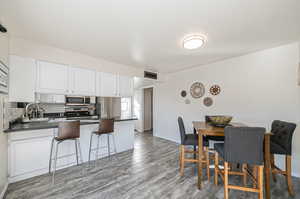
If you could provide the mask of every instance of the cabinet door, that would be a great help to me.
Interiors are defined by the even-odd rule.
[[[25,140],[19,140],[10,142],[10,149],[9,147],[10,155],[9,153],[10,164],[9,162],[10,167],[9,172],[10,170],[10,176],[13,177],[21,175],[24,175],[44,169],[48,167],[50,148],[52,137],[45,137],[41,138],[37,138]]]
[[[68,85],[68,73],[69,67],[66,65],[50,63],[48,62],[38,61],[37,74],[37,92],[43,93],[62,94],[66,94],[69,92]]]
[[[107,97],[114,97],[118,96],[117,85],[117,75],[109,73],[101,73],[100,82],[100,96]]]
[[[71,67],[73,68],[70,68],[71,73],[70,74],[70,82],[71,94],[82,95],[88,95],[95,96],[96,92],[96,87],[95,89],[96,83],[96,72],[92,70],[90,70],[79,68]]]
[[[133,79],[132,77],[124,76],[119,76],[119,95],[122,97],[128,97],[133,96],[134,89],[133,84]]]
[[[9,66],[9,60],[8,56],[9,52],[9,41],[8,34],[5,34],[0,32],[0,61],[6,65],[7,66]]]
[[[15,56],[10,56],[10,67],[9,88],[9,101],[12,102],[34,102],[35,100],[34,91],[35,93],[35,79],[36,63],[34,59]]]

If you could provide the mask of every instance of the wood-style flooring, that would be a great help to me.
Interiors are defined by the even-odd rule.
[[[207,198],[212,199],[223,198],[223,188],[221,180],[219,186],[213,185],[213,176],[209,183],[204,175],[203,190],[197,190],[197,172],[195,164],[186,164],[185,174],[183,178],[179,175],[178,156],[179,146],[173,142],[154,137],[148,133],[136,133],[134,150],[129,151],[118,154],[117,157],[110,160],[107,158],[98,160],[97,165],[91,164],[92,165],[84,164],[80,166],[75,166],[57,171],[54,185],[51,184],[51,177],[47,174],[22,181],[9,185],[6,197],[6,199],[44,199],[49,198],[54,199],[67,198],[115,199],[161,199],[168,198],[172,199]],[[271,190],[272,194],[272,199],[280,199],[289,198],[286,184],[283,177],[278,176],[278,180],[276,184],[272,182]],[[257,198],[257,194],[237,191],[229,191],[230,198]],[[295,198],[300,198],[300,179],[294,178],[293,181],[296,194]],[[237,182],[241,182],[240,177],[234,177],[229,180]]]

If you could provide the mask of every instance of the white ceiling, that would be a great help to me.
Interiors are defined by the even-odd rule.
[[[0,11],[0,18],[8,29],[12,36],[20,37],[60,48],[72,50],[112,61],[137,67],[148,68],[165,73],[172,72],[263,49],[276,46],[300,39],[300,0],[294,0],[126,0],[44,0],[40,1],[34,0],[1,0]],[[181,41],[186,34],[201,33],[207,35],[208,42],[201,49],[194,51],[188,51],[181,48]]]

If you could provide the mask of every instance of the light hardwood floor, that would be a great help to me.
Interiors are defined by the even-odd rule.
[[[135,146],[134,150],[124,152],[111,160],[107,159],[100,159],[96,167],[92,165],[90,167],[86,164],[57,171],[55,185],[51,186],[51,177],[48,175],[43,175],[9,185],[6,197],[8,199],[16,198],[21,199],[42,199],[49,198],[53,199],[68,198],[77,198],[126,199],[161,199],[168,198],[172,199],[193,198],[207,198],[212,199],[219,198],[223,198],[223,184],[219,181],[219,186],[215,186],[213,182],[213,176],[208,183],[205,176],[202,190],[197,190],[197,170],[195,164],[186,164],[185,173],[182,178],[179,173],[179,153],[179,146],[172,142],[162,139],[153,137],[148,133],[137,133],[135,140]],[[278,182],[271,185],[272,199],[278,199],[289,198],[285,182],[283,177],[278,176]],[[237,191],[230,191],[229,198],[257,198],[257,194]],[[294,178],[293,181],[296,194],[296,198],[300,198],[300,179]],[[234,177],[229,180],[237,182],[243,181],[238,177]],[[213,175],[213,169],[210,173]]]

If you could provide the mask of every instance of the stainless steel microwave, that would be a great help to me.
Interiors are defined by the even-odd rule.
[[[66,105],[73,106],[71,105],[76,106],[81,106],[93,104],[95,103],[95,97],[83,96],[66,96]]]

